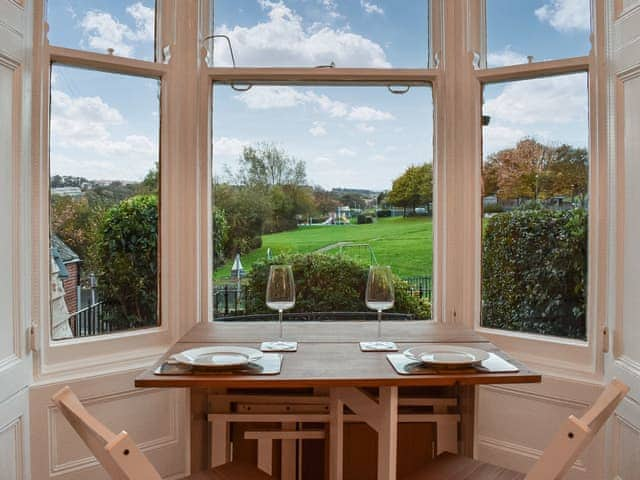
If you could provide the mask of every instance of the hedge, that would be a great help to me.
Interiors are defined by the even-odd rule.
[[[564,211],[537,208],[533,210],[518,210],[497,214],[487,220],[484,231],[482,266],[482,325],[488,327],[581,339],[586,339],[586,292],[585,288],[587,276],[587,213],[583,208]]]
[[[98,286],[99,296],[103,300],[106,319],[114,330],[157,324],[158,232],[158,202],[156,194],[135,196],[121,202],[106,212],[98,229],[95,251],[100,270]]]
[[[285,254],[272,259],[254,263],[248,278],[247,314],[272,313],[266,306],[265,297],[269,266],[273,264],[288,264],[292,266],[296,287],[296,305],[290,312],[330,312],[334,311],[347,312],[361,312],[368,311],[364,301],[368,269],[346,256],[317,253],[309,254]],[[418,318],[431,318],[431,309],[428,300],[411,295],[409,284],[396,277],[394,283],[396,300],[394,308],[388,312],[413,314]]]

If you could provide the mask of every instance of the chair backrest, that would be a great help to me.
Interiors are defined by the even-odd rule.
[[[119,434],[114,433],[90,414],[70,388],[66,386],[55,394],[52,399],[61,412],[107,472],[113,480],[161,480],[161,477],[148,460],[124,431]]]
[[[613,380],[605,389],[588,411],[579,419],[571,415],[557,433],[540,458],[525,478],[525,480],[559,480],[563,478],[584,448],[588,445],[620,403],[629,390],[628,386],[617,380]]]

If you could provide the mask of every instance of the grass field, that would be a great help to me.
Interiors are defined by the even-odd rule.
[[[417,275],[432,275],[432,218],[420,217],[405,218],[397,217],[378,219],[372,224],[357,225],[353,224],[300,227],[296,230],[267,235],[263,235],[263,244],[261,248],[241,257],[245,270],[249,271],[254,261],[266,258],[268,247],[274,256],[283,253],[308,253],[341,242],[368,243],[372,248],[378,263],[382,265],[391,265],[393,272],[402,277]],[[225,265],[215,272],[215,280],[224,280],[229,278],[232,261],[228,261]],[[368,256],[364,250],[346,250],[360,258]],[[338,252],[336,248],[328,253]]]

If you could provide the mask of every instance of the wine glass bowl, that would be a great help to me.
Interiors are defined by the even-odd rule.
[[[371,265],[369,271],[366,288],[365,301],[367,308],[378,311],[378,328],[376,341],[360,342],[361,351],[398,351],[397,347],[394,342],[382,341],[381,329],[382,311],[393,308],[395,301],[395,296],[393,282],[393,275],[390,266],[385,266]]]
[[[270,267],[266,293],[266,304],[268,308],[278,311],[279,319],[279,340],[270,342],[263,342],[261,346],[261,350],[266,351],[295,351],[297,348],[297,342],[288,342],[283,340],[283,311],[291,309],[295,306],[295,284],[292,269],[290,265],[273,265]]]

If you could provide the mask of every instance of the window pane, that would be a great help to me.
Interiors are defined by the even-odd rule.
[[[246,93],[237,93],[224,85],[214,86],[214,301],[216,318],[248,314],[272,314],[265,304],[266,273],[269,262],[292,263],[297,286],[297,301],[291,312],[307,315],[311,312],[323,312],[324,319],[343,318],[337,312],[367,312],[364,297],[368,267],[372,264],[390,265],[396,277],[396,305],[393,312],[420,318],[430,318],[432,259],[432,121],[433,113],[431,88],[414,86],[406,95],[392,95],[383,87],[322,87],[256,86]],[[243,269],[239,283],[235,260],[238,253]],[[363,313],[351,317],[364,319]]]
[[[487,66],[496,67],[527,63],[528,56],[532,56],[534,61],[542,61],[587,55],[590,50],[590,0],[487,0],[487,37],[488,51]]]
[[[52,68],[50,145],[51,227],[51,279],[52,337],[56,339],[97,335],[120,330],[157,325],[158,268],[157,255],[158,234],[159,80],[84,70],[55,64]]]
[[[490,116],[490,125],[484,128],[483,196],[482,320],[482,326],[581,339],[586,339],[587,234],[588,212],[588,106],[587,73],[484,86],[484,114]]]
[[[155,2],[151,0],[47,0],[47,21],[50,27],[48,37],[50,44],[69,48],[94,51],[102,54],[112,53],[118,56],[128,57],[151,61],[155,60]]]
[[[395,0],[287,0],[280,2],[257,0],[214,0],[214,33],[230,36],[238,66],[290,66],[309,67],[334,63],[338,67],[409,67],[422,68],[427,66],[428,36],[428,0],[404,0],[400,9]],[[231,57],[224,39],[215,40],[213,64],[217,66],[231,66]]]

